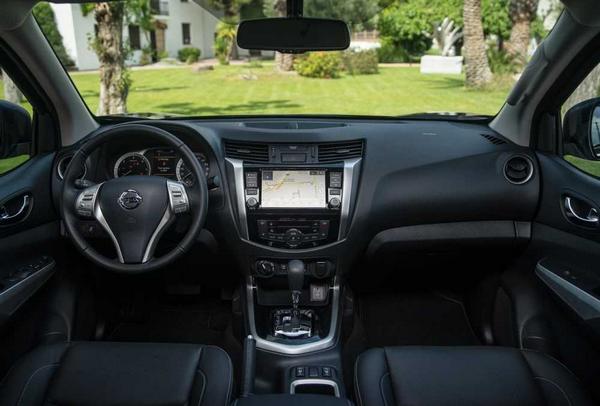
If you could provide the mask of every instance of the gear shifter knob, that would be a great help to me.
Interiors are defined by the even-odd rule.
[[[288,264],[288,280],[289,288],[292,292],[297,291],[301,291],[304,283],[305,266],[303,261],[299,260],[291,260]]]

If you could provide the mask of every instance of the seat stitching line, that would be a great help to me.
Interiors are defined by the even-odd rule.
[[[355,362],[355,369],[354,373],[355,383],[355,390],[357,397],[358,406],[362,406],[363,404],[360,391],[358,380],[358,375],[359,365],[362,354],[361,355],[360,353]]]
[[[23,387],[21,391],[17,402],[17,406],[21,404],[22,400],[27,389],[32,380],[36,374],[42,370],[50,367],[54,368],[60,365],[60,363],[53,363],[51,364],[47,364],[38,368],[31,374]]]
[[[383,381],[386,376],[390,376],[390,374],[391,373],[387,372],[380,378],[380,390],[381,396],[383,400],[384,405],[387,406],[388,404],[387,400],[384,393],[383,386]]]
[[[202,346],[200,349],[200,353],[198,359],[196,371],[200,373],[202,376],[203,380],[203,384],[201,392],[198,401],[197,406],[200,406],[202,402],[206,387],[208,383],[205,375],[203,371],[200,366],[201,362],[204,353],[204,349]]]
[[[389,376],[390,374],[390,381],[391,381],[392,381],[391,376],[391,369],[389,365],[387,353],[387,348],[384,348],[385,361],[386,371],[387,369]],[[390,382],[391,389],[393,398],[392,401],[394,404],[396,401],[396,399],[397,397],[394,391],[394,387],[391,382]],[[388,404],[385,402],[385,398],[384,397],[384,403]]]
[[[561,392],[567,401],[569,405],[572,405],[572,403],[565,390],[558,384],[552,380],[551,380],[547,378],[538,376],[534,376],[534,379],[537,379],[546,381],[556,386]]]

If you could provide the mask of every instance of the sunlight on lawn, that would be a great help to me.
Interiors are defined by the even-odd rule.
[[[128,99],[128,112],[147,112],[189,115],[282,114],[346,114],[369,115],[397,115],[421,112],[466,112],[482,114],[496,114],[502,105],[510,88],[507,84],[484,90],[466,90],[462,75],[422,75],[417,67],[383,67],[376,75],[344,76],[339,79],[313,79],[300,77],[293,73],[277,73],[273,64],[269,63],[257,68],[242,66],[217,66],[211,71],[195,72],[190,68],[131,70],[132,85]],[[98,73],[72,73],[72,78],[92,112],[96,112],[98,101]]]

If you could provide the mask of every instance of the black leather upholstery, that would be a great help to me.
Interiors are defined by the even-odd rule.
[[[230,359],[224,351],[216,347],[181,344],[83,342],[56,344],[40,347],[28,354],[11,369],[0,385],[0,406],[19,405],[88,406],[133,405],[155,406],[164,405],[228,405],[230,401],[233,373]]]
[[[308,394],[272,394],[270,395],[258,395],[237,399],[233,405],[234,406],[352,406],[352,403],[347,399],[336,398],[332,396]]]
[[[538,352],[499,347],[389,347],[369,350],[358,357],[355,368],[355,384],[357,403],[361,406],[417,405],[421,406],[468,405],[502,406],[519,405],[592,405],[575,376],[563,365],[554,359]]]

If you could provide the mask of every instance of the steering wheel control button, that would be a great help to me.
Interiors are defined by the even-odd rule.
[[[83,217],[93,217],[96,199],[100,185],[95,185],[83,190],[78,196],[76,200],[75,207],[77,214]]]
[[[134,189],[127,189],[129,190],[122,192],[118,199],[118,202],[121,207],[126,210],[131,210],[135,209],[142,204],[143,200],[142,196]]]
[[[187,194],[185,190],[185,186],[180,183],[171,181],[167,181],[167,186],[169,193],[169,200],[172,211],[176,214],[184,213],[189,210],[189,202]]]

